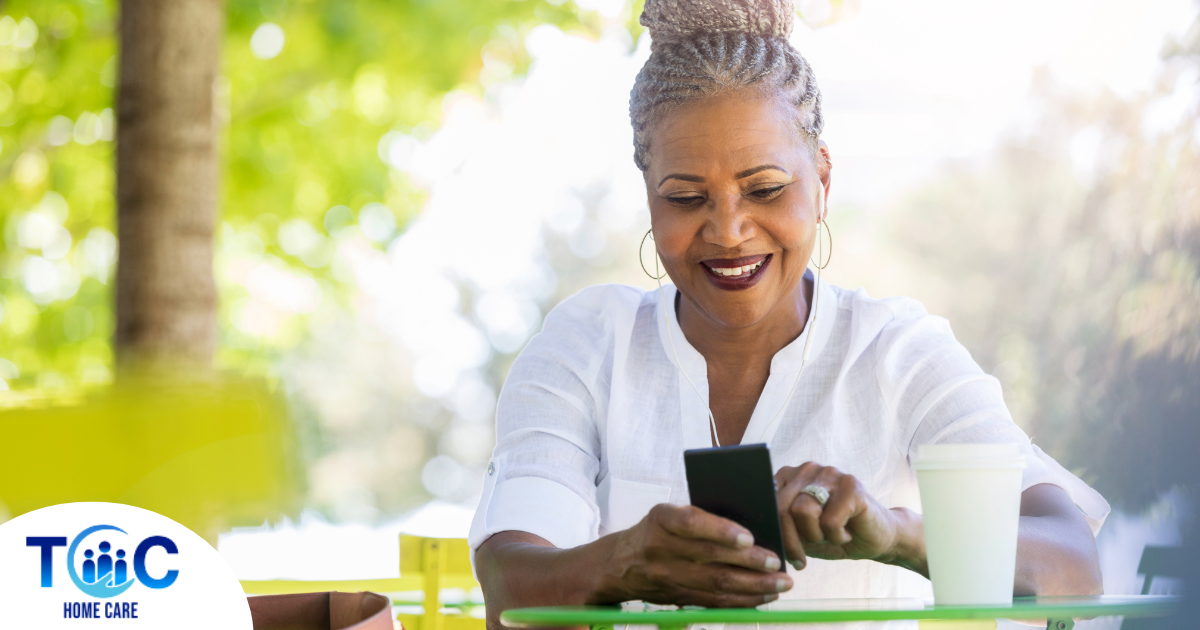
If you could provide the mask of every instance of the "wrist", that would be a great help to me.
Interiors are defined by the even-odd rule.
[[[594,543],[600,559],[598,570],[593,572],[593,580],[585,599],[587,604],[605,604],[622,602],[637,599],[630,591],[625,579],[629,545],[626,539],[631,530],[624,530],[601,538]]]
[[[923,520],[921,515],[906,508],[893,508],[887,511],[893,523],[895,535],[890,549],[877,559],[881,562],[906,568],[927,577],[928,573],[924,541]]]

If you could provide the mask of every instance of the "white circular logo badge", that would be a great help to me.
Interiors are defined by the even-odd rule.
[[[0,605],[6,626],[48,628],[135,628],[210,629],[253,630],[248,602],[235,575],[214,548],[192,531],[164,516],[137,507],[108,503],[70,503],[33,511],[0,525]]]

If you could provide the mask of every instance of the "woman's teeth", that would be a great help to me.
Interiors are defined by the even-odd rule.
[[[762,266],[765,262],[766,258],[755,264],[740,266],[742,267],[721,268],[709,267],[716,274],[728,277],[738,277],[752,273]]]

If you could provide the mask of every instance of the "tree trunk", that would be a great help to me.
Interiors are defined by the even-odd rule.
[[[117,212],[119,255],[117,268],[115,348],[118,368],[157,367],[167,363],[188,369],[211,369],[216,333],[216,292],[213,271],[213,238],[217,214],[218,172],[213,104],[223,26],[223,0],[122,0],[120,16],[120,79],[117,97]]]

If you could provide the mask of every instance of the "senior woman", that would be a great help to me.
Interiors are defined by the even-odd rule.
[[[636,80],[630,103],[637,166],[644,172],[655,250],[672,284],[650,291],[615,284],[587,289],[558,305],[512,367],[497,408],[497,443],[469,538],[492,626],[506,607],[639,601],[682,605],[755,606],[781,597],[918,597],[930,594],[913,457],[923,443],[1018,443],[1029,462],[1024,474],[1014,595],[1096,594],[1102,589],[1094,536],[1108,509],[1105,500],[1039,450],[1011,420],[996,380],[984,373],[942,320],[909,299],[877,299],[822,283],[808,268],[822,235],[833,164],[829,148],[818,139],[822,126],[819,91],[808,63],[787,42],[794,16],[790,0],[647,0],[641,21],[652,33],[652,54]],[[682,454],[686,448],[767,442],[776,476],[789,570],[736,524],[689,506]],[[811,484],[829,490],[826,504],[802,490]]]

